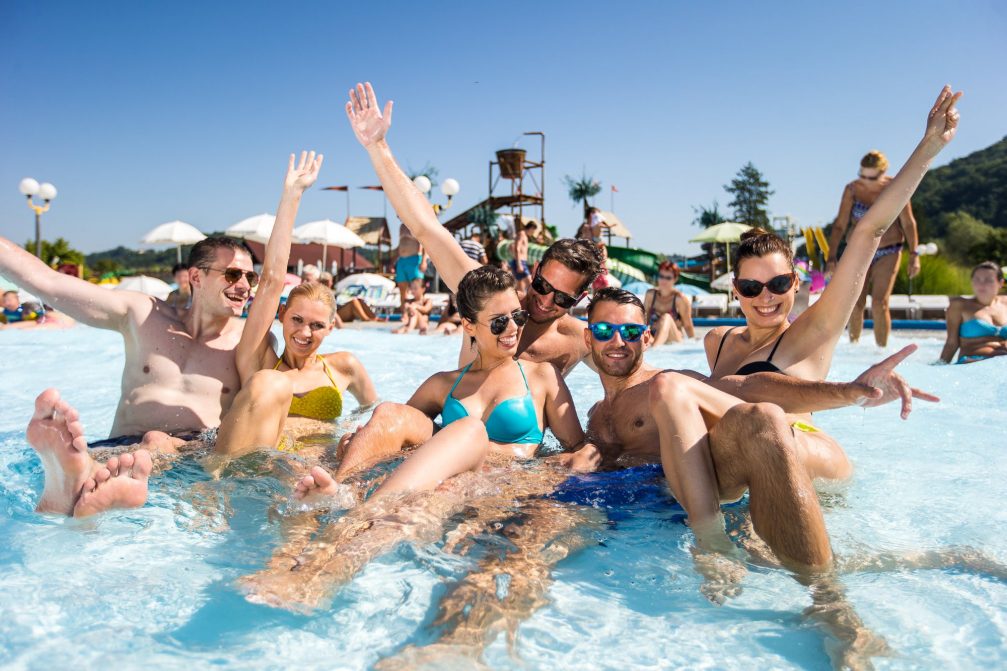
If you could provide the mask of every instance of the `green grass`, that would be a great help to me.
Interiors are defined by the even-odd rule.
[[[913,294],[952,295],[968,295],[972,293],[970,277],[970,269],[956,264],[943,256],[922,256],[921,261],[921,271],[913,280]],[[906,268],[909,258],[908,254],[904,253],[893,293],[900,294],[909,294],[909,282]]]

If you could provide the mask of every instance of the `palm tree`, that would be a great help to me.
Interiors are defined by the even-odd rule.
[[[698,207],[694,206],[692,208],[696,216],[692,222],[695,225],[706,228],[725,222],[728,219],[719,212],[719,204],[715,199],[711,207],[701,206]]]
[[[586,220],[590,208],[589,199],[597,195],[601,190],[601,183],[592,177],[588,177],[585,171],[579,179],[575,179],[568,175],[564,177],[564,182],[568,189],[568,195],[574,203],[583,203],[584,215]]]

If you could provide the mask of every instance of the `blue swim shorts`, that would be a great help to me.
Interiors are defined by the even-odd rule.
[[[408,283],[417,280],[423,280],[424,274],[420,269],[422,258],[421,254],[410,256],[398,258],[396,264],[395,283]]]

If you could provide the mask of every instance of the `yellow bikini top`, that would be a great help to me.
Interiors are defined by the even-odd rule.
[[[324,370],[331,383],[331,386],[318,387],[300,396],[294,395],[291,402],[288,414],[311,418],[323,421],[333,420],[341,416],[342,406],[342,396],[331,371],[324,358],[320,355],[316,355],[317,359],[321,362]],[[282,358],[274,365],[274,370],[278,369]]]

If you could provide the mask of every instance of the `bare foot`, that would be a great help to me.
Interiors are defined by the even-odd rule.
[[[111,509],[140,507],[146,502],[148,490],[148,479],[152,469],[152,462],[149,452],[143,448],[133,453],[126,453],[110,459],[105,466],[96,470],[91,478],[85,482],[79,499],[73,509],[73,517],[83,517]]]
[[[35,403],[35,411],[26,431],[28,441],[38,454],[43,464],[45,475],[44,490],[36,508],[37,512],[60,513],[70,515],[85,484],[98,466],[89,454],[78,412],[61,399],[56,389],[47,389],[38,396]]]
[[[311,469],[310,473],[299,480],[295,486],[293,497],[301,502],[302,506],[311,507],[323,506],[342,509],[352,507],[357,503],[351,486],[339,483],[323,468],[316,466]]]

